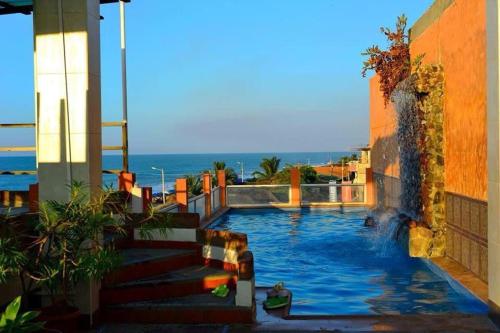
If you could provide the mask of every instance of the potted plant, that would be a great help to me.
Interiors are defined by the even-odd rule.
[[[80,283],[86,281],[99,281],[121,264],[121,256],[114,246],[114,236],[125,236],[134,229],[138,230],[142,238],[150,238],[155,231],[165,236],[169,230],[170,220],[169,215],[155,213],[152,208],[147,215],[130,214],[117,192],[108,188],[101,191],[100,195],[89,199],[87,188],[81,183],[74,182],[70,187],[70,199],[66,202],[49,201],[40,203],[40,210],[39,214],[12,217],[8,216],[0,217],[0,284],[17,276],[21,281],[24,297],[37,288],[50,297],[50,305],[42,308],[38,319],[46,322],[46,327],[65,332],[76,331],[80,312],[74,305],[75,287]],[[111,241],[104,241],[104,233],[112,234]]]
[[[35,226],[35,240],[32,244],[33,266],[29,276],[50,295],[51,306],[43,308],[40,318],[47,321],[47,326],[64,331],[76,330],[77,324],[80,314],[73,301],[75,286],[82,281],[99,281],[120,264],[121,258],[111,242],[107,243],[103,241],[104,230],[112,230],[119,233],[124,232],[122,220],[114,217],[113,212],[103,207],[110,192],[103,191],[100,197],[92,199],[88,199],[88,193],[82,183],[72,183],[70,198],[67,202],[47,201],[40,204],[39,218]]]

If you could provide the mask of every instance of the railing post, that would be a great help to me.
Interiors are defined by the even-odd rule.
[[[366,168],[366,185],[365,190],[366,188],[365,195],[365,201],[368,207],[369,206],[373,206],[375,203],[375,186],[373,178],[373,171],[371,167],[370,168]]]
[[[176,188],[175,186],[176,194],[176,200],[179,206],[179,212],[183,212],[184,213],[188,211],[188,191],[187,180],[186,178],[182,178],[180,179],[176,179]]]
[[[38,212],[39,208],[39,202],[38,204],[39,198],[39,188],[38,183],[34,183],[36,184],[30,184],[29,187],[29,196],[28,194],[29,200],[29,211],[33,213]]]
[[[208,220],[212,214],[211,194],[212,188],[212,178],[210,173],[204,173],[203,176],[203,191],[205,195],[205,216]]]
[[[301,195],[300,190],[301,192],[300,183],[300,171],[298,167],[294,167],[290,169],[290,179],[291,193],[290,202],[291,206],[298,207],[300,207],[301,203]]]
[[[145,213],[149,213],[151,208],[152,200],[152,187],[144,187],[140,189],[143,191],[142,192],[143,208],[143,212]]]
[[[132,189],[133,188],[136,181],[136,174],[123,171],[121,171],[118,177],[119,189],[120,191],[124,191],[128,193],[131,193]]]
[[[225,170],[217,170],[217,179],[219,188],[220,202],[220,207],[222,207],[222,208],[226,207],[226,183]]]
[[[352,182],[348,181],[342,181],[342,185],[345,185],[341,187],[341,202],[344,203],[348,203],[352,202],[352,187],[350,186],[344,186],[347,185],[352,185]]]

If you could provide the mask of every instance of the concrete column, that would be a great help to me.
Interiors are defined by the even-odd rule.
[[[220,205],[222,208],[226,207],[226,183],[225,170],[217,170],[217,180],[219,188],[220,198]]]
[[[373,178],[373,172],[372,168],[366,168],[365,171],[366,172],[365,177],[366,188],[365,199],[367,206],[371,207],[374,206],[375,201],[374,196],[375,190],[375,186]]]
[[[67,200],[69,196],[68,184],[74,181],[80,181],[87,185],[92,193],[97,193],[101,183],[101,99],[100,76],[100,23],[99,0],[35,0],[33,13],[34,23],[34,57],[37,131],[37,155],[40,201],[51,200]]]
[[[300,172],[299,168],[295,167],[294,167],[290,169],[290,179],[291,189],[290,200],[290,204],[295,207],[300,207],[301,203],[300,184]]]
[[[38,202],[39,200],[39,187],[38,183],[34,184],[30,184],[29,187],[29,211],[33,213],[38,212],[39,208]]]
[[[175,187],[176,193],[176,202],[178,203],[179,207],[179,212],[187,212],[188,210],[188,190],[187,181],[186,177],[181,179],[176,179],[176,183]]]
[[[488,126],[487,130],[488,142],[488,283],[489,291],[490,311],[498,320],[500,312],[500,203],[500,150],[499,135],[500,129],[499,114],[500,102],[499,83],[500,73],[499,62],[500,58],[499,49],[499,38],[500,34],[499,19],[500,5],[498,1],[486,0],[487,7],[486,11],[487,15],[487,81],[488,85],[487,96],[487,119]]]
[[[212,214],[211,198],[212,186],[212,177],[210,173],[206,173],[204,174],[203,175],[203,191],[205,195],[205,218],[209,219]]]
[[[126,172],[122,171],[118,176],[118,180],[119,190],[131,193],[131,190],[134,186],[136,182],[136,174],[134,173]]]

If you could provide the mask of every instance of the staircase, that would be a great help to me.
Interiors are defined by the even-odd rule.
[[[105,322],[164,324],[165,323],[188,324],[250,323],[254,320],[255,306],[236,306],[237,283],[240,275],[237,265],[224,263],[220,260],[209,259],[203,256],[203,248],[207,246],[201,240],[191,242],[181,241],[131,241],[122,249],[123,265],[104,279],[100,294],[101,319]],[[211,290],[221,284],[227,284],[231,291],[225,299],[211,295]],[[218,238],[215,243],[223,246]],[[198,234],[203,234],[204,230],[198,230]],[[242,262],[242,270],[246,264]]]

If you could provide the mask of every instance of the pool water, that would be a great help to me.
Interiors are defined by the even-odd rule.
[[[410,258],[405,250],[389,237],[390,227],[367,228],[362,225],[367,211],[360,209],[341,210],[337,209],[298,209],[292,210],[270,209],[232,209],[213,223],[209,228],[230,230],[248,234],[249,248],[254,253],[256,286],[271,286],[282,280],[293,293],[292,314],[365,314],[452,313],[487,313],[487,306],[425,260],[416,258]]]

